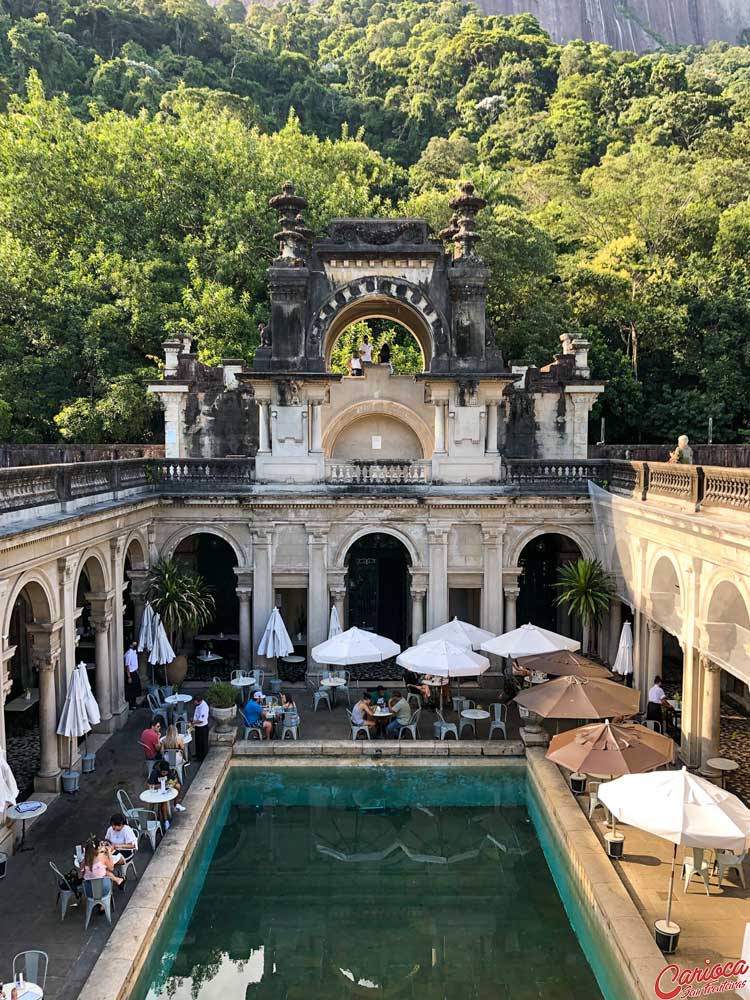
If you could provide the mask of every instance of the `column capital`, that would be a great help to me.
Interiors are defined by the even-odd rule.
[[[245,567],[234,567],[234,572],[237,578],[237,587],[247,588],[248,590],[252,590],[253,580],[253,573],[252,569]]]
[[[312,544],[325,544],[330,530],[327,526],[307,526],[308,543]]]
[[[240,603],[249,603],[251,599],[252,595],[252,588],[242,588],[238,587],[235,592],[236,592],[238,599]]]
[[[125,544],[125,540],[122,536],[110,539],[109,544],[111,553],[114,559],[118,559],[122,557],[124,553]]]
[[[63,584],[72,583],[77,565],[78,558],[73,556],[59,557],[57,561],[59,575]]]
[[[482,526],[482,533],[485,543],[488,543],[501,541],[506,533],[507,529],[506,525],[490,525],[488,526]]]
[[[649,618],[646,623],[649,633],[654,634],[661,633],[662,627],[656,622]]]
[[[721,671],[721,667],[706,656],[702,654],[699,657],[699,664],[702,669],[711,673],[718,673]]]
[[[520,594],[520,587],[516,585],[504,585],[503,589],[506,599],[510,601],[516,601]]]
[[[107,611],[96,615],[91,615],[90,620],[92,626],[97,633],[105,633],[108,631],[113,620],[113,615],[111,611]]]
[[[335,598],[337,597],[342,599],[346,596],[347,590],[346,586],[341,586],[337,585],[335,586],[329,586],[329,590],[331,595]]]
[[[32,666],[40,672],[53,672],[58,664],[60,652],[59,650],[41,650],[35,653],[32,649],[31,656],[31,660]]]
[[[427,587],[417,586],[412,586],[410,589],[410,595],[413,600],[424,600],[427,594]]]
[[[271,527],[262,527],[255,525],[251,522],[250,529],[254,544],[262,546],[270,546],[273,541],[275,528]]]
[[[143,569],[132,569],[127,571],[127,575],[131,586],[131,595],[141,595],[145,593],[147,580],[150,571]]]
[[[427,572],[419,571],[412,571],[410,574],[410,589],[416,589],[427,590],[429,581],[429,575]]]
[[[450,525],[444,524],[428,524],[426,528],[429,544],[446,544],[450,530]]]

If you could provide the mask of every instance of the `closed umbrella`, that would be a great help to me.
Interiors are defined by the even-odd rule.
[[[152,685],[154,682],[154,672],[153,667],[156,665],[165,665],[170,663],[175,659],[175,654],[171,645],[159,614],[155,612],[154,617],[153,626],[152,645],[148,660],[152,667]]]
[[[156,615],[150,603],[147,601],[144,607],[140,625],[138,645],[138,652],[149,651],[152,649],[154,637],[154,626]]]
[[[671,922],[671,915],[677,847],[725,849],[736,852],[743,852],[750,842],[750,810],[734,795],[684,768],[676,771],[656,771],[645,774],[630,774],[600,785],[598,797],[617,820],[669,841],[674,844],[665,923],[657,922],[657,931],[672,937],[679,933],[679,927]]]
[[[274,607],[258,647],[257,654],[268,658],[286,656],[294,652],[294,648],[285,626],[278,607]]]
[[[4,812],[7,807],[15,805],[18,794],[18,787],[11,769],[7,761],[4,751],[0,747],[0,813]]]
[[[336,606],[334,604],[331,609],[328,635],[328,639],[332,639],[333,637],[342,633],[342,628]]]
[[[519,657],[517,661],[520,666],[533,671],[537,671],[554,676],[575,676],[608,679],[612,676],[606,668],[585,657],[578,653],[566,649],[529,656]]]
[[[672,762],[675,754],[675,745],[672,740],[645,727],[634,723],[614,723],[606,721],[577,728],[553,737],[546,755],[553,762],[579,774],[612,777],[648,771]]]
[[[467,646],[475,650],[480,648],[483,642],[487,642],[495,637],[493,633],[467,622],[461,621],[456,616],[452,620],[429,631],[422,634],[417,641],[419,645],[441,640],[457,646]]]
[[[481,647],[483,651],[507,658],[516,659],[520,657],[566,649],[573,651],[580,649],[580,643],[570,638],[529,623],[511,631],[500,635],[488,641],[482,643]]]
[[[472,651],[469,647],[457,645],[443,640],[435,640],[419,644],[406,650],[398,656],[396,662],[401,666],[420,674],[430,674],[442,677],[455,677],[476,676],[486,671],[491,664],[488,658]],[[442,709],[442,687],[441,689],[441,711]]]
[[[638,713],[640,695],[639,691],[604,680],[567,676],[543,683],[519,693],[514,699],[519,704],[545,718],[598,719],[615,716],[629,716]]]
[[[61,711],[56,734],[70,738],[69,771],[72,767],[73,741],[85,736],[91,731],[92,727],[100,721],[100,713],[96,702],[92,695],[86,672],[85,664],[81,663],[72,672],[65,701]]]
[[[616,658],[612,670],[615,673],[624,676],[632,675],[634,670],[633,663],[633,643],[632,628],[630,622],[624,622],[622,629]]]

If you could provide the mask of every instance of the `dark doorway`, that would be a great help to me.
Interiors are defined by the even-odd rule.
[[[348,555],[349,624],[360,628],[372,630],[393,640],[403,647],[406,643],[407,629],[407,568],[410,562],[408,552],[402,543],[390,535],[374,532],[363,537],[353,544]]]
[[[560,567],[581,558],[582,554],[575,542],[561,534],[551,533],[536,537],[523,548],[518,564],[524,569],[520,581],[517,622],[519,626],[529,622],[564,635],[580,639],[580,627],[571,620],[565,609],[554,604],[558,594],[556,587]]]
[[[193,570],[198,573],[211,588],[215,603],[214,620],[206,624],[203,629],[203,633],[230,635],[238,633],[239,624],[239,603],[236,592],[237,580],[234,568],[237,564],[237,558],[233,549],[226,541],[215,535],[207,533],[200,533],[189,536],[180,543],[175,551],[175,556],[188,562]]]

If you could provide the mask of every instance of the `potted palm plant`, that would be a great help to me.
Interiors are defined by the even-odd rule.
[[[236,717],[236,703],[237,691],[230,683],[220,682],[212,685],[206,692],[205,699],[209,707],[211,716],[217,721],[216,732],[220,734],[231,732],[230,722]]]
[[[182,561],[173,557],[163,557],[152,569],[147,579],[147,591],[146,596],[152,607],[160,616],[171,645],[175,648],[179,638],[187,631],[194,632],[199,630],[211,620],[215,610],[215,601],[210,588],[201,577]],[[187,671],[187,657],[178,654],[173,661],[165,667],[167,682],[172,685],[181,683],[185,678]]]
[[[598,560],[581,558],[560,568],[555,586],[560,592],[555,600],[555,604],[564,606],[571,616],[581,623],[583,631],[583,652],[588,654],[591,637],[608,607],[615,591],[610,576]]]

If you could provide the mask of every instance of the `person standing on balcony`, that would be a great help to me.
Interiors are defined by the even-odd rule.
[[[362,362],[357,351],[353,351],[351,357],[347,362],[347,366],[350,376],[363,376]]]
[[[372,345],[367,334],[365,334],[360,343],[358,349],[359,356],[364,365],[372,363]]]
[[[139,673],[139,666],[137,648],[137,642],[132,641],[124,656],[125,676],[125,695],[131,712],[135,709],[138,698],[141,696],[142,691]]]

